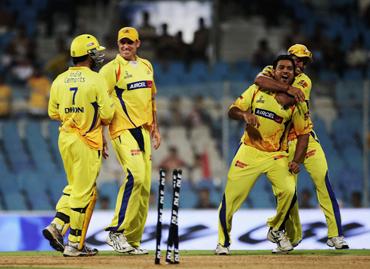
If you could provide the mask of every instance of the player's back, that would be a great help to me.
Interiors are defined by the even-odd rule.
[[[96,143],[100,144],[101,130],[101,121],[99,115],[99,104],[98,106],[99,95],[98,91],[106,91],[106,85],[104,80],[100,75],[86,67],[70,67],[68,70],[57,77],[52,86],[51,91],[49,111],[49,115],[53,118],[53,113],[57,114],[62,122],[61,131],[72,132],[78,132],[84,140],[87,140],[87,143],[94,147]],[[54,106],[58,110],[56,111],[52,112]]]

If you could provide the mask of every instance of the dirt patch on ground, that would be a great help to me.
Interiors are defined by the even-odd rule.
[[[207,269],[221,268],[234,269],[244,268],[253,269],[261,269],[272,268],[277,269],[281,268],[302,269],[324,269],[328,268],[343,269],[370,269],[370,256],[320,256],[280,255],[274,256],[266,255],[240,256],[236,255],[230,256],[187,256],[181,257],[181,263],[178,265],[167,265],[163,263],[159,266],[154,264],[154,259],[152,255],[148,256],[100,256],[80,258],[65,258],[61,256],[38,256],[0,256],[0,267],[17,268],[107,268],[105,269],[116,268],[126,269],[141,268],[146,269],[153,268],[166,267],[187,268],[192,269],[196,268]]]

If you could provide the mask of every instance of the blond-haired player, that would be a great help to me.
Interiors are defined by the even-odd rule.
[[[103,77],[90,69],[103,61],[102,47],[94,36],[87,34],[77,36],[72,42],[70,51],[74,66],[58,76],[53,82],[50,93],[48,112],[50,119],[61,121],[58,144],[67,177],[68,185],[64,188],[63,193],[56,206],[56,215],[51,224],[43,230],[43,234],[53,248],[62,252],[64,256],[92,256],[97,254],[98,250],[87,247],[84,241],[96,199],[96,181],[101,165],[101,158],[104,153],[102,126],[110,123],[114,115],[113,103],[106,90],[107,86]],[[69,223],[70,231],[68,238],[68,244],[64,247],[63,240],[63,231]]]
[[[339,249],[348,249],[349,247],[344,239],[341,222],[341,217],[339,207],[329,179],[327,161],[324,152],[314,131],[312,131],[309,140],[307,152],[303,163],[315,186],[318,200],[321,208],[324,213],[326,219],[328,230],[328,236],[327,245]],[[310,78],[304,72],[306,65],[312,61],[312,54],[304,44],[295,44],[288,49],[288,53],[292,56],[295,61],[296,67],[296,75],[293,84],[289,87],[274,79],[271,71],[272,67],[268,65],[256,78],[255,83],[263,88],[271,91],[286,92],[295,96],[297,101],[304,101],[309,102],[312,85]],[[298,201],[290,212],[289,219],[286,224],[286,229],[293,246],[297,246],[302,239],[302,230],[298,212]],[[289,134],[289,151],[290,159],[293,159],[296,143],[296,135],[294,125]]]
[[[159,147],[161,139],[157,123],[155,99],[156,89],[152,65],[149,61],[138,56],[137,51],[141,44],[137,30],[131,27],[124,27],[118,31],[117,43],[119,52],[115,59],[103,66],[100,72],[105,78],[108,84],[108,90],[114,101],[115,109],[115,115],[109,127],[109,132],[114,150],[125,174],[125,178],[118,193],[114,215],[110,225],[105,229],[109,232],[107,243],[117,252],[136,255],[147,254],[147,250],[143,250],[140,245],[149,207],[149,201],[151,182],[151,138],[153,138],[155,150]]]
[[[276,215],[267,222],[269,229],[268,236],[274,240],[279,250],[284,251],[289,251],[293,248],[284,230],[286,217],[291,207],[295,202],[296,198],[295,191],[296,187],[294,177],[289,169],[295,172],[299,170],[299,164],[303,159],[308,141],[309,134],[312,129],[312,124],[308,114],[308,110],[305,103],[300,107],[287,105],[285,95],[264,91],[258,86],[253,84],[229,107],[229,118],[245,122],[247,126],[238,150],[234,157],[230,167],[222,201],[219,208],[218,243],[214,254],[227,256],[230,252],[229,247],[231,243],[230,236],[233,215],[239,208],[248,195],[256,181],[261,174],[266,174],[275,190],[275,194],[277,202]],[[293,81],[295,68],[293,59],[287,55],[281,55],[274,62],[272,71],[276,79],[284,84],[289,85]],[[299,141],[297,144],[294,159],[288,162],[287,143],[287,136],[291,122],[295,125]]]

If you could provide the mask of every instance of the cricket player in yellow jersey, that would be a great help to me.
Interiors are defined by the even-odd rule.
[[[141,249],[140,245],[149,207],[149,200],[151,184],[151,137],[154,141],[154,149],[159,147],[161,139],[157,123],[155,98],[156,90],[153,74],[153,67],[149,61],[138,56],[137,51],[140,46],[139,34],[135,28],[125,27],[119,30],[117,41],[119,52],[115,59],[103,66],[100,72],[105,78],[108,84],[109,94],[113,97],[115,108],[115,115],[109,127],[109,131],[113,148],[125,174],[125,178],[119,190],[114,216],[106,231],[110,231],[106,241],[117,252],[137,255],[148,254],[147,250]]]
[[[349,247],[344,239],[341,222],[340,210],[333,190],[329,178],[328,171],[328,167],[325,154],[314,131],[312,131],[309,140],[307,152],[303,164],[312,179],[315,186],[318,199],[321,208],[324,213],[328,228],[328,236],[327,245],[339,249],[348,249]],[[310,98],[312,84],[310,78],[304,73],[304,69],[309,62],[312,61],[312,54],[307,47],[301,44],[295,44],[288,49],[288,53],[292,56],[295,61],[296,67],[296,75],[293,84],[289,87],[273,78],[272,66],[265,67],[261,73],[256,77],[255,83],[261,87],[270,91],[281,92],[286,92],[296,97],[296,101],[306,101],[307,106]],[[285,223],[288,236],[295,247],[302,239],[302,230],[298,210],[298,204],[297,202],[290,212],[289,220]],[[294,125],[289,134],[289,151],[290,159],[293,159],[295,146],[297,142],[296,137],[295,127]]]
[[[55,79],[51,87],[48,113],[51,119],[61,121],[58,144],[67,177],[67,185],[64,189],[61,197],[56,206],[57,213],[51,224],[43,230],[43,234],[53,248],[63,252],[63,256],[92,256],[97,254],[98,250],[87,247],[84,242],[89,223],[96,201],[96,181],[101,165],[101,159],[104,154],[102,126],[109,124],[113,117],[114,112],[113,103],[107,92],[107,84],[102,76],[90,69],[103,61],[102,47],[94,36],[87,34],[77,36],[72,42],[70,51],[74,65]],[[68,244],[64,247],[63,240],[64,231],[69,223],[70,231],[68,238]]]
[[[284,231],[285,221],[291,207],[296,201],[294,176],[289,170],[299,172],[299,164],[303,159],[308,141],[309,134],[312,129],[312,124],[308,114],[308,110],[305,103],[300,107],[286,105],[287,95],[268,92],[253,84],[229,107],[229,115],[232,119],[241,120],[247,124],[240,146],[231,164],[223,198],[219,208],[219,231],[218,244],[214,254],[221,255],[226,255],[230,253],[230,235],[233,215],[241,206],[258,178],[262,173],[266,174],[274,188],[277,201],[277,214],[266,222],[269,228],[268,237],[273,239],[280,251],[289,251],[293,248]],[[288,55],[281,55],[274,61],[273,70],[275,78],[285,84],[289,84],[293,81],[295,68],[293,59]],[[287,135],[291,123],[295,125],[298,138],[297,148],[293,160],[288,164],[287,141]]]

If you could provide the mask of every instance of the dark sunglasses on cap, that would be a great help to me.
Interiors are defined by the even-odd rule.
[[[122,39],[118,42],[122,45],[126,44],[130,45],[134,44],[134,41],[131,40],[127,38],[124,38]]]

